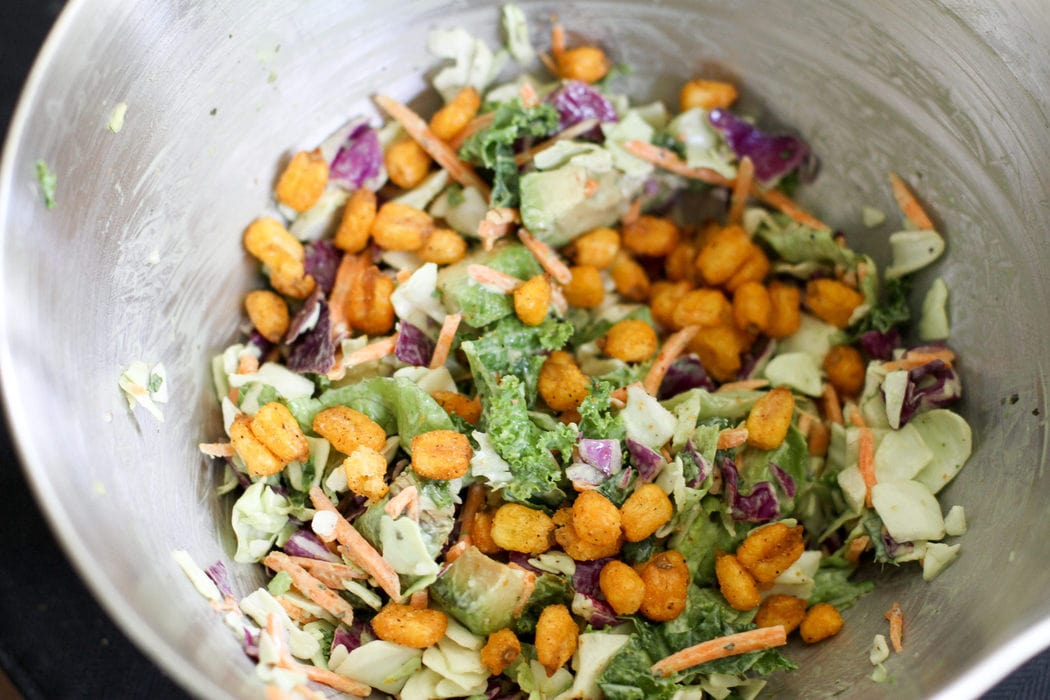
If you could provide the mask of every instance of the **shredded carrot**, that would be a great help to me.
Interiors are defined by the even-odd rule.
[[[733,382],[729,382],[721,385],[716,389],[716,393],[720,392],[739,391],[752,391],[764,388],[769,385],[768,379],[748,379]]]
[[[597,193],[600,188],[599,184],[596,180],[592,179],[586,179],[584,193],[585,198],[589,198],[593,196]]]
[[[344,254],[338,267],[332,289],[328,298],[329,315],[331,334],[333,338],[339,337],[347,332],[348,325],[346,310],[350,289],[354,281],[364,268],[366,263],[363,255]]]
[[[288,692],[275,685],[266,685],[265,694],[266,700],[291,700],[293,696]]]
[[[844,423],[841,406],[837,392],[832,384],[828,383],[825,388],[823,395],[824,402],[825,416],[829,422],[841,425]]]
[[[509,293],[513,291],[522,284],[522,281],[512,276],[485,265],[477,264],[470,264],[467,270],[469,277],[480,284],[484,285],[491,288],[495,291],[503,293]]]
[[[463,537],[453,545],[446,551],[445,558],[446,563],[450,563],[456,560],[472,546],[472,541],[470,537]]]
[[[323,541],[329,542],[334,538],[344,546],[341,550],[356,564],[373,577],[390,598],[396,601],[401,598],[400,580],[397,574],[390,565],[357,531],[339,512],[318,485],[310,489],[311,502],[316,509],[334,513],[337,518],[334,536],[319,535]]]
[[[903,613],[899,603],[895,601],[890,609],[884,613],[884,617],[889,621],[890,631],[890,640],[895,652],[900,653],[903,648]]]
[[[293,688],[297,692],[306,700],[326,700],[325,697],[321,694],[304,685],[298,685]]]
[[[431,131],[426,121],[406,106],[384,95],[377,95],[374,100],[392,117],[401,124],[412,138],[443,168],[448,172],[451,178],[462,185],[478,189],[487,201],[491,193],[489,186],[480,178],[470,165],[460,160],[454,150]]]
[[[561,259],[557,252],[547,244],[534,237],[527,229],[521,228],[518,232],[518,237],[537,260],[543,269],[549,273],[554,280],[563,285],[569,284],[572,280],[572,274],[569,268]]]
[[[814,229],[831,229],[828,225],[802,209],[785,194],[778,190],[761,190],[754,184],[751,189],[751,193],[761,201],[786,215],[797,222]]]
[[[815,418],[810,414],[800,410],[797,425],[799,431],[803,436],[808,438]]]
[[[301,608],[283,596],[275,596],[277,601],[292,620],[301,625],[316,621],[321,619]]]
[[[309,599],[333,615],[347,625],[352,625],[354,618],[352,606],[293,561],[283,552],[271,551],[264,560],[264,564],[275,571],[284,571],[290,575],[293,583],[298,590]]]
[[[237,374],[251,374],[257,372],[259,368],[259,360],[253,355],[245,353],[239,359],[236,371]]]
[[[539,102],[538,96],[534,88],[530,82],[524,80],[519,88],[519,96],[523,107],[530,108],[537,106]]]
[[[397,338],[397,334],[390,337],[380,339],[361,348],[350,353],[343,358],[343,366],[348,368],[383,358],[393,353],[396,346]]]
[[[398,284],[402,284],[408,281],[411,277],[413,273],[411,269],[400,269],[396,274],[396,280]]]
[[[409,513],[409,517],[417,521],[419,516],[419,498],[418,489],[413,484],[403,489],[388,501],[384,508],[385,512],[392,518],[396,519],[407,510]]]
[[[862,428],[867,426],[866,422],[857,405],[857,404],[851,401],[847,401],[844,405],[843,410],[844,415],[848,414],[850,424],[855,427]]]
[[[809,454],[812,456],[822,456],[826,455],[829,445],[830,439],[830,431],[824,422],[819,420],[814,420],[809,431],[807,443]]]
[[[460,538],[466,538],[471,536],[473,528],[475,515],[477,514],[485,500],[485,491],[484,486],[480,483],[475,483],[470,486],[460,514]]]
[[[910,370],[937,360],[944,362],[946,366],[950,368],[956,357],[953,351],[946,348],[942,350],[917,352],[911,350],[901,359],[883,364],[883,369],[887,371],[906,370]]]
[[[236,405],[239,400],[239,387],[231,387],[231,388],[228,394],[228,399]]]
[[[508,235],[513,229],[515,224],[520,223],[520,214],[518,210],[513,208],[502,207],[488,210],[484,219],[479,223],[477,234],[482,240],[484,250],[490,250],[494,248],[495,241]]]
[[[515,156],[515,163],[520,167],[525,165],[530,162],[539,153],[551,147],[560,140],[571,139],[588,132],[598,126],[599,120],[595,118],[589,118],[581,121],[567,128],[526,151]]]
[[[655,396],[671,364],[679,357],[699,331],[699,326],[694,325],[685,327],[668,337],[644,378],[643,385],[647,393]]]
[[[234,455],[235,451],[231,443],[217,442],[215,443],[200,443],[197,448],[204,454],[211,457],[230,457]]]
[[[855,563],[858,561],[861,555],[867,548],[870,543],[870,537],[867,535],[861,535],[850,542],[845,555],[845,560]]]
[[[622,402],[626,402],[627,398],[627,387],[621,387],[614,390],[610,393],[610,399],[617,400]]]
[[[748,438],[748,431],[746,427],[737,427],[739,428],[727,429],[720,431],[717,442],[717,449],[730,449],[745,444]]]
[[[727,224],[740,224],[743,218],[743,214],[753,182],[754,168],[753,161],[746,155],[739,163],[737,177],[733,185],[730,208],[727,217]]]
[[[494,121],[495,115],[495,110],[478,116],[473,119],[449,141],[449,146],[456,151],[472,136],[476,133],[491,126]]]
[[[632,154],[661,168],[688,178],[699,180],[715,186],[728,187],[732,186],[732,181],[713,170],[706,168],[691,168],[672,151],[654,145],[643,141],[631,140],[623,143],[623,147]]]
[[[557,64],[551,56],[545,52],[539,52],[538,57],[552,75],[556,77],[556,78],[560,76],[560,70]]]
[[[876,477],[874,459],[874,437],[870,428],[864,426],[860,431],[858,442],[858,466],[865,485],[865,503],[868,508],[872,508],[872,490],[876,483]]]
[[[451,350],[454,339],[462,318],[462,314],[450,314],[445,318],[436,343],[429,366],[432,369],[436,369],[445,365]]]
[[[754,629],[710,640],[679,651],[659,661],[650,668],[651,672],[657,676],[666,676],[704,663],[731,656],[783,646],[787,643],[787,635],[782,625]]]
[[[629,226],[635,224],[640,217],[644,196],[639,196],[631,202],[627,212],[621,220],[623,226]]]
[[[289,555],[289,559],[307,571],[319,581],[330,588],[338,590],[346,589],[343,580],[351,580],[364,578],[368,575],[355,568],[342,563],[332,562],[307,557],[293,556]]]
[[[918,230],[934,230],[935,226],[912,192],[904,182],[897,174],[890,172],[889,178],[894,196],[902,213]]]
[[[409,599],[409,604],[412,608],[419,609],[425,609],[428,605],[429,597],[426,589],[414,592]]]
[[[551,32],[551,53],[555,60],[560,61],[561,57],[564,53],[566,44],[565,34],[564,29],[559,22],[555,22],[552,27]]]

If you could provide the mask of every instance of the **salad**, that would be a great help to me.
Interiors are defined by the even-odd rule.
[[[792,199],[815,175],[816,158],[802,138],[765,130],[735,108],[737,87],[699,78],[683,85],[679,105],[638,104],[616,91],[619,68],[598,46],[570,45],[554,23],[548,52],[536,53],[522,11],[510,4],[501,12],[507,45],[496,52],[461,29],[434,29],[428,47],[447,63],[432,79],[445,104],[427,119],[387,95],[374,96],[384,120],[357,117],[314,149],[296,153],[276,181],[276,213],[250,222],[242,243],[261,268],[263,285],[247,295],[245,337],[215,358],[212,368],[226,435],[200,447],[225,469],[221,492],[231,494],[237,565],[261,564],[274,574],[266,587],[235,598],[222,561],[202,571],[184,551],[176,557],[197,588],[223,613],[275,697],[313,697],[310,680],[359,697],[374,692],[402,698],[750,698],[772,674],[797,668],[785,646],[796,633],[806,645],[832,637],[845,625],[843,613],[874,585],[855,573],[862,563],[916,564],[929,581],[956,558],[966,516],[937,497],[971,455],[970,428],[949,406],[962,396],[956,356],[948,347],[947,286],[931,284],[915,324],[907,302],[914,274],[940,256],[945,242],[902,179],[890,178],[906,222],[889,239],[893,260],[885,270]],[[904,610],[888,611],[891,646],[901,651]],[[865,225],[886,217],[865,206]]]

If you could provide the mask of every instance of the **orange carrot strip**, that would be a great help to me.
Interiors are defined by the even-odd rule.
[[[460,514],[460,538],[469,538],[472,534],[475,516],[480,509],[485,499],[485,493],[484,486],[480,483],[475,483],[470,486]]]
[[[828,225],[802,209],[785,194],[778,190],[760,190],[757,186],[753,185],[750,192],[761,201],[766,204],[773,207],[797,222],[814,229],[831,229]]]
[[[495,241],[508,235],[513,229],[515,224],[520,223],[520,214],[518,210],[513,208],[502,207],[488,210],[484,219],[479,223],[477,234],[482,240],[484,250],[490,250],[494,248]]]
[[[350,580],[366,578],[366,574],[354,567],[339,563],[297,556],[289,555],[289,559],[307,571],[319,581],[330,588],[338,590],[344,590],[343,580]]]
[[[865,503],[868,508],[872,508],[872,490],[876,483],[876,477],[874,459],[874,437],[870,428],[864,426],[860,431],[858,443],[858,466],[865,485]]]
[[[812,429],[814,418],[811,414],[799,411],[798,430],[804,436],[808,438],[809,434]]]
[[[770,627],[759,628],[710,640],[679,651],[661,660],[652,666],[650,670],[655,676],[666,676],[711,661],[741,654],[783,646],[787,643],[787,636],[782,624]]]
[[[825,456],[829,447],[830,435],[830,431],[823,421],[817,420],[812,422],[807,442],[809,454],[812,456]]]
[[[672,151],[654,145],[644,141],[630,140],[622,144],[626,150],[636,156],[661,168],[688,178],[695,179],[717,186],[726,187],[732,186],[732,181],[713,170],[706,168],[691,168]]]
[[[449,146],[456,151],[472,136],[476,133],[491,126],[494,121],[495,115],[494,111],[477,116],[473,119],[449,141]]]
[[[520,615],[535,589],[536,581],[537,578],[535,573],[512,563],[509,566],[525,573],[524,586],[521,594],[513,610],[513,614],[515,618]]]
[[[641,209],[644,197],[640,196],[631,202],[631,203],[626,213],[621,220],[622,225],[627,226],[634,224],[639,218],[641,214]]]
[[[446,553],[445,558],[446,563],[450,563],[454,561],[462,555],[468,549],[472,546],[472,540],[468,537],[462,538],[449,548]]]
[[[197,448],[205,455],[213,457],[229,457],[233,456],[235,452],[231,443],[217,442],[215,443],[200,443]]]
[[[428,605],[428,601],[429,599],[427,590],[423,590],[417,591],[411,595],[409,603],[410,606],[416,609],[425,609]]]
[[[296,605],[283,596],[276,596],[275,598],[288,615],[290,619],[301,625],[316,621],[321,618],[317,617]]]
[[[950,368],[956,356],[952,350],[946,349],[929,352],[920,352],[910,351],[901,359],[883,364],[883,368],[887,371],[904,370],[910,370],[936,360],[941,360]]]
[[[844,424],[841,406],[837,392],[832,384],[828,383],[825,388],[823,395],[825,406],[825,415],[828,421],[832,423],[836,423],[840,425]]]
[[[393,352],[396,346],[397,338],[397,334],[390,337],[380,339],[361,348],[352,352],[343,358],[343,363],[344,367],[349,367],[380,359],[389,355]]]
[[[329,297],[329,309],[331,334],[333,338],[341,335],[346,332],[348,325],[346,314],[346,308],[350,289],[353,282],[364,268],[365,263],[363,255],[344,254],[337,269],[336,276]]]
[[[627,391],[626,387],[621,387],[614,390],[610,393],[610,399],[617,400],[624,402],[627,400]]]
[[[572,274],[569,268],[561,259],[557,252],[547,244],[534,237],[527,229],[521,227],[518,231],[518,236],[521,241],[537,260],[543,269],[549,273],[554,280],[563,285],[569,284],[572,280]]]
[[[903,613],[899,603],[895,601],[890,609],[884,613],[884,617],[889,621],[890,631],[890,640],[895,652],[900,653],[903,647]]]
[[[336,538],[343,546],[342,551],[356,564],[376,579],[382,589],[395,601],[401,598],[400,581],[397,574],[390,565],[357,531],[339,512],[318,485],[310,489],[311,502],[316,509],[334,513],[337,517],[335,530],[332,536],[319,535],[322,540],[328,542]]]
[[[598,126],[599,120],[595,118],[590,118],[577,123],[567,128],[528,150],[515,156],[515,164],[520,167],[530,162],[539,153],[551,147],[560,140],[571,139],[588,132]]]
[[[551,32],[551,53],[556,60],[560,60],[565,50],[566,42],[564,29],[559,22],[555,22],[552,27]]]
[[[275,571],[284,571],[289,574],[295,587],[309,599],[333,615],[347,625],[353,625],[354,615],[352,606],[293,561],[283,552],[271,551],[264,560],[264,564]]]
[[[737,447],[746,443],[748,436],[748,431],[746,427],[737,427],[739,428],[727,429],[720,431],[717,442],[717,449],[729,449]]]
[[[889,177],[894,197],[902,213],[918,230],[933,230],[935,226],[912,192],[900,177],[896,173],[890,172]]]
[[[716,393],[720,392],[737,391],[752,391],[764,388],[769,385],[768,379],[749,379],[732,382],[729,382],[721,385],[716,389]]]
[[[846,560],[851,562],[856,563],[861,555],[867,548],[870,543],[870,537],[867,535],[861,535],[850,542],[845,555]]]
[[[429,367],[432,369],[436,369],[445,365],[451,350],[454,339],[462,318],[462,314],[449,314],[445,319],[443,323],[434,349]]]
[[[470,165],[460,160],[454,150],[432,132],[426,121],[406,106],[384,95],[376,95],[375,100],[386,112],[403,126],[411,137],[443,168],[448,172],[451,178],[462,185],[478,189],[487,201],[491,193],[489,186],[480,178]]]
[[[493,268],[479,264],[472,264],[468,266],[468,276],[475,281],[481,284],[503,293],[509,293],[521,285],[522,281],[514,277]]]
[[[754,170],[753,162],[749,156],[744,156],[738,166],[738,173],[732,189],[730,208],[727,217],[727,224],[740,224],[743,218],[743,214],[753,182]]]
[[[647,393],[655,395],[659,389],[660,385],[670,366],[682,353],[699,331],[699,326],[687,326],[668,337],[656,358],[644,378],[643,385]]]
[[[304,685],[297,685],[293,689],[302,696],[305,700],[326,700],[324,696],[321,694]]]
[[[519,97],[524,108],[531,108],[537,106],[539,102],[537,93],[531,83],[526,81],[521,84],[519,88]]]
[[[408,281],[411,277],[413,273],[411,269],[401,269],[396,274],[396,280],[398,284],[402,284]]]
[[[292,700],[293,696],[288,692],[275,685],[267,685],[265,691],[265,696],[266,700]]]
[[[248,354],[244,354],[239,359],[236,371],[237,374],[249,374],[257,372],[259,368],[259,361],[254,355]]]
[[[388,501],[384,508],[385,512],[392,518],[396,519],[403,513],[408,510],[410,518],[414,515],[414,519],[418,520],[419,510],[419,497],[418,490],[415,485],[410,485],[402,490]]]
[[[560,285],[556,284],[551,284],[551,304],[558,315],[564,317],[568,310],[568,302]]]

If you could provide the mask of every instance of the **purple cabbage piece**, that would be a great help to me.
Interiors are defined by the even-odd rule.
[[[622,454],[619,441],[614,439],[595,439],[585,438],[578,441],[578,452],[581,461],[598,470],[607,477],[622,470]]]
[[[317,287],[326,295],[330,293],[335,281],[336,274],[342,254],[331,241],[327,240],[313,241],[305,244],[305,258],[304,262],[305,272],[313,276]]]
[[[873,359],[887,361],[892,358],[894,349],[901,345],[901,335],[897,328],[892,328],[886,332],[881,332],[877,330],[870,330],[861,334],[858,339],[858,343],[864,352]]]
[[[885,528],[883,528],[881,534],[887,555],[891,558],[895,558],[901,556],[911,553],[914,549],[914,544],[911,542],[898,542],[891,536]]]
[[[273,346],[273,344],[261,335],[257,330],[253,329],[245,345],[258,347],[260,357],[264,357],[269,353]]]
[[[242,646],[244,653],[252,659],[257,661],[259,657],[259,645],[261,630],[253,633],[251,629],[245,626],[243,630],[244,637],[242,641]]]
[[[901,410],[899,425],[903,426],[918,413],[928,410],[947,407],[962,397],[962,384],[958,374],[941,360],[934,360],[909,371],[907,386]]]
[[[607,602],[592,595],[577,592],[573,604],[573,612],[583,617],[590,626],[597,630],[619,622],[614,611]]]
[[[742,380],[753,379],[762,372],[772,357],[776,349],[776,342],[772,339],[766,337],[741,357],[741,367],[738,373],[738,379]]]
[[[376,131],[363,119],[351,127],[345,141],[339,148],[330,165],[329,177],[331,181],[342,183],[353,189],[365,188],[376,189],[384,177],[383,163],[384,155]]]
[[[329,312],[327,303],[322,300],[317,322],[313,328],[295,342],[292,346],[286,362],[288,369],[297,372],[312,372],[322,374],[327,373],[333,366],[335,362],[335,344],[330,333]]]
[[[739,474],[733,461],[728,458],[724,458],[721,467],[722,476],[724,483],[726,497],[730,504],[732,518],[737,521],[760,523],[776,519],[780,514],[779,504],[772,484],[766,481],[760,482],[754,485],[749,496],[740,494],[738,488]]]
[[[663,457],[660,453],[645,445],[630,438],[626,438],[627,450],[631,456],[632,462],[637,469],[642,482],[650,482],[654,480],[666,463]]]
[[[529,563],[530,555],[525,553],[515,552],[510,552],[508,555],[508,561],[513,564],[538,575],[545,573],[547,573]]]
[[[488,681],[485,695],[488,700],[522,700],[526,697],[520,690],[517,685],[505,676],[491,676]]]
[[[635,478],[636,471],[633,467],[629,467],[622,472],[618,485],[619,489],[627,489]]]
[[[283,551],[292,556],[299,556],[337,563],[341,563],[341,559],[330,551],[317,535],[305,527],[298,530],[291,535],[282,547]]]
[[[689,354],[680,357],[673,362],[668,369],[660,385],[657,395],[658,400],[662,401],[695,388],[700,388],[710,391],[714,391],[716,387],[704,369],[697,355]]]
[[[549,95],[546,100],[555,108],[559,116],[558,132],[583,121],[594,118],[603,123],[618,121],[618,116],[611,102],[596,89],[580,81],[572,80],[564,82],[561,87]],[[601,131],[597,127],[578,138],[600,139]]]
[[[705,481],[712,471],[712,466],[690,439],[687,442],[682,452],[692,460],[698,468],[698,475],[686,485],[691,488],[697,488]]]
[[[301,335],[314,328],[319,320],[320,306],[324,299],[324,294],[320,286],[316,286],[314,290],[305,300],[291,320],[282,343],[291,344]]]
[[[401,321],[395,347],[395,355],[401,361],[409,365],[425,367],[429,365],[435,346],[434,342],[418,327],[406,321]]]
[[[233,592],[229,580],[227,569],[222,561],[217,561],[205,570],[206,574],[216,586],[222,596],[233,596]]]
[[[360,619],[355,619],[349,628],[342,626],[337,627],[334,633],[330,651],[334,651],[337,646],[342,646],[346,648],[347,652],[351,652],[364,644],[374,638],[368,622]]]
[[[612,558],[603,558],[591,561],[577,561],[575,572],[572,578],[572,585],[574,590],[579,593],[593,597],[600,594],[599,578],[602,569]]]
[[[715,108],[709,112],[708,119],[711,125],[723,134],[728,144],[738,158],[750,157],[754,165],[754,172],[756,179],[767,184],[775,181],[808,162],[809,149],[806,143],[799,138],[788,134],[768,134],[738,117],[727,110]]]
[[[768,464],[769,468],[772,473],[777,484],[785,495],[789,498],[793,498],[797,491],[797,486],[793,477],[771,460]]]

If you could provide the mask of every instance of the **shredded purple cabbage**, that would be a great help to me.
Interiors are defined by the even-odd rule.
[[[783,493],[789,498],[793,498],[797,491],[797,486],[793,477],[771,460],[768,465],[778,485]]]
[[[226,596],[233,596],[233,592],[229,581],[228,570],[220,559],[205,570],[206,575],[211,579],[218,589],[221,595]]]
[[[891,559],[911,553],[914,549],[914,544],[911,542],[898,542],[891,536],[884,527],[881,533],[884,546],[887,554]]]
[[[341,258],[341,253],[330,240],[321,240],[306,243],[304,247],[305,251],[304,267],[306,272],[314,277],[317,287],[326,295],[330,293],[335,281],[336,274]]]
[[[859,336],[858,343],[864,352],[873,359],[887,361],[892,358],[894,349],[901,345],[901,334],[895,327],[885,332],[874,330],[866,331]]]
[[[630,438],[626,438],[627,449],[631,457],[632,463],[638,470],[639,476],[643,482],[650,482],[654,480],[666,463],[663,457],[660,453],[645,445]]]
[[[337,563],[341,563],[341,559],[337,555],[333,554],[314,532],[307,527],[303,527],[295,532],[287,539],[282,548],[284,552],[292,556],[299,556]]]
[[[376,190],[384,176],[383,164],[384,154],[376,131],[369,126],[366,120],[362,119],[355,126],[351,128],[346,140],[337,152],[330,165],[329,177],[331,181],[342,183],[353,189],[365,188]]]
[[[282,342],[286,344],[291,344],[301,335],[315,327],[319,318],[320,306],[324,299],[324,293],[318,284],[314,290],[304,301],[291,320]]]
[[[434,352],[435,344],[423,331],[413,324],[402,320],[400,324],[395,347],[395,355],[401,361],[409,365],[427,367]]]
[[[697,476],[688,482],[687,486],[691,488],[698,488],[703,482],[712,472],[712,466],[690,439],[687,442],[682,452],[692,460],[697,467],[698,471]]]
[[[260,357],[264,357],[269,353],[273,346],[273,344],[261,335],[258,331],[253,328],[245,345],[258,347]]]
[[[768,134],[726,110],[717,108],[709,111],[708,118],[711,125],[722,133],[730,147],[739,158],[750,157],[754,165],[755,178],[766,184],[773,182],[806,163],[809,155],[809,147],[798,137],[786,134]]]
[[[902,407],[899,424],[903,426],[918,413],[936,408],[944,408],[959,400],[962,395],[962,384],[958,374],[941,360],[934,360],[908,371],[908,382]]]
[[[338,646],[342,646],[346,648],[347,652],[351,652],[368,642],[374,640],[375,636],[372,632],[370,625],[367,621],[357,618],[349,628],[342,626],[337,627],[334,633],[329,654]]]
[[[547,97],[546,101],[554,107],[559,115],[558,132],[587,119],[595,118],[601,123],[614,122],[618,121],[618,116],[611,102],[597,90],[580,81],[569,80]],[[600,139],[601,131],[597,128],[577,138]]]
[[[619,622],[611,606],[605,601],[592,595],[585,594],[577,591],[573,604],[573,612],[583,617],[590,626],[595,629],[602,629],[607,626],[615,624]]]
[[[749,495],[743,495],[738,492],[739,474],[732,459],[724,457],[721,466],[721,471],[727,499],[731,507],[731,515],[734,520],[739,521],[761,523],[776,519],[780,514],[779,504],[772,484],[766,481],[760,482],[754,485]]]
[[[762,372],[772,357],[776,349],[776,343],[773,339],[765,338],[757,343],[746,353],[741,358],[741,367],[738,373],[738,379],[742,380],[753,379]]]
[[[312,372],[321,374],[326,373],[332,368],[335,362],[335,344],[330,333],[329,311],[327,303],[323,299],[319,301],[320,307],[316,324],[296,341],[291,347],[286,364],[289,369],[296,372]]]
[[[245,654],[252,659],[257,661],[259,657],[259,639],[261,631],[254,632],[248,627],[244,625],[243,630],[244,637],[242,641],[242,647]]]
[[[661,383],[657,393],[657,398],[662,401],[695,388],[700,388],[710,391],[714,391],[716,387],[704,369],[697,355],[689,354],[680,357],[673,362],[668,369]]]
[[[583,438],[578,441],[578,452],[581,461],[598,470],[607,477],[619,472],[622,467],[622,455],[619,441],[614,439],[597,439]]]
[[[593,597],[598,596],[600,592],[599,579],[601,570],[612,558],[603,558],[591,561],[577,561],[575,572],[572,578],[572,585],[574,590],[579,593]]]

